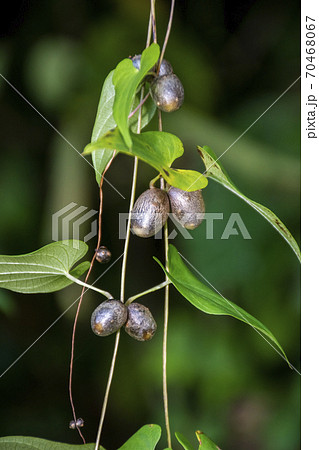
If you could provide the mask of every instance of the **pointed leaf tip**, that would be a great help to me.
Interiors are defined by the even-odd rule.
[[[283,222],[268,208],[252,200],[242,193],[234,184],[231,180],[212,149],[207,146],[202,147],[198,147],[198,151],[203,161],[206,168],[205,173],[208,178],[210,178],[219,183],[243,200],[259,213],[262,217],[270,223],[288,244],[293,250],[299,261],[301,261],[301,255],[299,246],[290,232]]]

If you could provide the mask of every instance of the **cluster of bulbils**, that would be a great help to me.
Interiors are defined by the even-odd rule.
[[[132,210],[131,231],[138,236],[146,238],[155,235],[164,225],[167,220],[169,213],[172,212],[176,221],[181,224],[184,228],[192,230],[198,227],[202,223],[205,210],[205,206],[201,190],[198,190],[190,192],[184,191],[175,187],[170,187],[168,191],[158,188],[152,187],[140,195],[136,201]]]
[[[178,77],[174,74],[172,65],[167,60],[163,59],[158,71],[155,66],[146,77],[146,81],[150,82],[150,94],[157,107],[164,112],[172,112],[178,110],[181,106],[184,100],[184,89],[182,84]],[[140,70],[141,55],[137,55],[132,58],[133,65],[136,69]]]
[[[178,222],[184,227],[188,229],[193,229],[199,226],[203,219],[203,215],[205,211],[205,206],[202,195],[200,190],[189,192],[173,187],[169,188],[168,192],[162,189],[152,187],[140,195],[136,201],[132,210],[131,231],[140,237],[146,238],[155,235],[164,225],[171,210]],[[157,329],[157,325],[149,309],[143,305],[138,303],[130,303],[128,306],[119,300],[111,299],[103,302],[93,311],[91,318],[91,327],[94,333],[98,336],[108,336],[116,332],[123,326],[125,330],[130,336],[139,341],[149,341],[154,335]],[[99,262],[107,262],[109,259],[109,252],[105,247],[101,247],[97,250],[96,257]]]
[[[157,327],[156,323],[149,309],[143,305],[136,303],[132,303],[127,306],[119,300],[112,299],[103,302],[95,309],[91,317],[91,327],[94,333],[98,336],[108,336],[116,332],[123,326],[125,330],[130,336],[139,341],[148,341],[153,337],[156,331]]]
[[[91,318],[91,327],[94,333],[98,336],[108,336],[119,330],[123,326],[125,325],[125,331],[132,337],[140,341],[146,341],[151,339],[155,333],[157,326],[155,321],[151,313],[147,307],[137,303],[131,304],[127,306],[119,300],[113,299],[102,302],[93,312]],[[111,258],[111,252],[104,246],[100,246],[96,251],[95,258],[100,263],[108,263]]]
[[[147,238],[155,235],[164,225],[168,218],[169,213],[172,212],[175,218],[184,228],[195,229],[202,222],[205,211],[205,204],[200,190],[188,192],[171,186],[168,191],[151,186],[136,201],[132,210],[131,231],[139,237]],[[141,304],[133,302],[127,305],[117,299],[112,299],[102,302],[93,312],[91,318],[91,327],[96,336],[108,336],[116,332],[122,327],[132,337],[139,341],[149,341],[155,334],[157,325],[149,309]],[[164,58],[159,68],[155,66],[144,79],[150,83],[150,94],[157,107],[162,111],[169,112],[178,110],[182,105],[184,98],[184,89],[179,79],[173,72],[173,67]],[[109,262],[111,254],[106,247],[100,247],[96,252],[96,259],[101,263]],[[136,55],[131,60],[136,69],[140,70],[141,55]]]

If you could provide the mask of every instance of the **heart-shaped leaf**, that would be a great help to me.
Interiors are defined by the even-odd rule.
[[[174,169],[170,167],[175,160],[183,154],[183,145],[179,138],[172,134],[164,132],[155,131],[132,135],[132,147],[128,148],[118,128],[109,132],[97,141],[86,146],[83,153],[85,155],[102,150],[106,148],[116,149],[118,151],[132,156],[136,156],[153,167],[160,172],[164,179],[172,186],[185,190],[194,190],[203,189],[207,184],[207,179],[201,176],[199,172],[191,170]]]
[[[129,438],[127,442],[117,450],[154,450],[160,438],[161,434],[161,429],[159,425],[151,424],[144,426],[137,431],[133,436]]]
[[[86,260],[70,271],[73,265],[78,261],[87,253],[88,247],[84,242],[76,240],[67,240],[52,243],[43,247],[38,250],[28,254],[14,256],[0,255],[0,287],[8,289],[16,292],[27,293],[46,293],[60,290],[75,282],[67,277],[78,278],[89,268],[90,263]]]
[[[277,340],[267,327],[266,327],[258,320],[237,305],[217,293],[212,289],[203,283],[187,268],[177,250],[171,243],[169,246],[168,261],[169,273],[164,267],[156,258],[154,258],[160,265],[177,290],[191,303],[200,310],[208,314],[221,315],[229,315],[249,325],[266,338],[270,339],[274,345],[285,359],[289,363],[284,351]]]
[[[51,441],[43,439],[33,437],[17,436],[9,436],[0,438],[0,449],[3,450],[83,450],[94,450],[95,446],[94,443],[82,445],[73,445]],[[101,445],[98,449],[105,450]]]
[[[95,142],[110,130],[116,127],[116,123],[113,116],[113,108],[115,96],[115,89],[113,83],[113,78],[114,70],[112,70],[105,79],[100,98],[96,117],[91,138],[91,142]],[[92,154],[92,160],[96,175],[96,180],[99,185],[100,183],[102,173],[112,157],[113,153],[113,149],[106,148]],[[149,98],[142,107],[141,130],[150,122],[154,115],[157,107],[150,96]],[[138,112],[129,119],[129,126],[132,131],[137,132]],[[133,103],[132,110],[134,110],[138,105],[140,101],[140,95],[136,94]]]
[[[268,208],[252,200],[246,196],[236,188],[223,168],[217,161],[218,159],[214,152],[207,146],[202,147],[198,147],[199,153],[206,167],[206,171],[205,172],[206,176],[216,181],[228,189],[247,203],[258,212],[274,227],[290,246],[299,260],[301,259],[300,250],[298,245],[289,230],[279,218]]]
[[[154,43],[143,51],[140,64],[140,70],[136,69],[130,59],[124,59],[118,64],[114,72],[113,78],[113,82],[115,89],[115,96],[113,110],[114,119],[123,137],[125,143],[129,149],[132,145],[132,142],[129,129],[128,117],[130,113],[136,91],[138,87],[146,75],[158,60],[160,53],[160,49],[158,44]]]

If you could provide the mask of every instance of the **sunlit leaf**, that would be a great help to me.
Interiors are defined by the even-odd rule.
[[[116,149],[118,151],[132,156],[136,156],[153,167],[160,172],[164,179],[171,185],[184,190],[197,190],[206,187],[207,183],[207,179],[201,176],[199,172],[191,170],[174,169],[170,167],[175,160],[183,154],[183,145],[179,138],[170,133],[155,131],[132,135],[132,147],[128,148],[118,128],[109,132],[96,142],[87,145],[83,153],[85,155],[108,148]]]
[[[17,436],[9,436],[0,438],[0,449],[3,450],[81,450],[79,449],[88,450],[94,450],[95,446],[94,443],[82,445],[73,445],[51,441],[43,439],[33,437]],[[104,447],[100,446],[99,449],[104,450]]]
[[[131,110],[135,94],[138,87],[146,75],[158,60],[160,53],[159,45],[154,43],[143,51],[139,70],[134,67],[131,60],[127,58],[121,61],[117,66],[114,72],[113,78],[113,82],[115,89],[115,97],[113,109],[113,115],[116,123],[123,137],[125,143],[129,149],[132,145],[132,142],[129,129],[128,117]]]
[[[151,424],[144,426],[137,431],[134,435],[130,437],[126,443],[117,450],[154,450],[160,438],[161,434],[161,429],[159,425]]]
[[[229,315],[251,326],[261,335],[272,342],[272,347],[277,348],[280,353],[286,360],[289,363],[287,358],[282,348],[277,340],[267,327],[266,327],[258,320],[234,303],[230,301],[202,282],[186,267],[178,251],[173,245],[169,245],[169,272],[167,272],[163,265],[155,258],[178,291],[191,303],[200,310],[208,314],[221,315]]]
[[[75,240],[67,240],[52,243],[43,247],[36,251],[27,254],[14,256],[4,255],[0,255],[0,287],[8,289],[16,292],[27,293],[43,293],[57,291],[73,283],[67,276],[78,278],[89,268],[90,263],[86,260],[70,271],[74,264],[82,258],[87,253],[88,247],[84,242]]]
[[[154,102],[150,96],[143,105],[142,108],[141,126],[140,128],[141,130],[148,125],[154,116],[157,108]],[[137,111],[129,120],[129,127],[132,132],[136,133],[138,128],[139,112]],[[140,94],[138,93],[135,97],[132,108],[132,113],[140,103]]]
[[[112,81],[114,70],[112,70],[105,79],[100,98],[96,117],[91,138],[91,143],[96,141],[107,132],[116,126],[113,116],[113,108],[115,93],[114,85]],[[106,166],[112,157],[113,151],[112,149],[105,149],[92,154],[92,160],[95,171],[97,183],[100,184],[102,174]]]
[[[301,256],[299,247],[289,230],[284,224],[270,209],[250,199],[237,189],[219,162],[217,162],[217,157],[212,150],[207,146],[202,147],[198,147],[199,153],[206,167],[205,175],[210,178],[219,183],[238,196],[258,212],[274,227],[290,246],[300,261]]]
[[[212,441],[202,432],[200,431],[196,431],[196,436],[200,444],[198,450],[220,450],[220,448]]]
[[[95,142],[110,130],[116,128],[116,123],[113,116],[113,107],[115,95],[115,89],[113,83],[113,78],[114,70],[112,70],[106,78],[102,90],[92,134],[91,142]],[[106,148],[92,154],[92,160],[96,175],[97,184],[100,184],[102,174],[105,168],[111,159],[113,154],[113,149]],[[142,129],[150,122],[154,115],[157,107],[150,96],[149,98],[142,107],[141,128]],[[139,113],[137,111],[129,120],[129,126],[132,131],[136,133]],[[140,95],[136,94],[133,103],[132,110],[133,112],[140,102]]]

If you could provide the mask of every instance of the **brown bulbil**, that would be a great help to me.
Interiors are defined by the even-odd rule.
[[[130,336],[139,341],[147,341],[151,339],[154,335],[157,329],[157,325],[149,309],[145,306],[141,304],[137,303],[131,303],[128,307],[128,319],[125,325],[125,330]]]
[[[132,210],[131,231],[138,236],[145,238],[155,235],[163,226],[168,218],[169,210],[169,201],[166,191],[154,187],[143,192],[136,201]]]
[[[92,314],[91,319],[91,327],[93,332],[98,336],[107,336],[112,334],[122,327],[125,323],[127,319],[127,307],[121,301],[112,299],[103,302],[96,308]]]
[[[203,215],[205,212],[205,204],[203,199],[201,190],[189,192],[173,187],[171,187],[168,192],[171,208],[172,214],[173,212],[175,218],[183,227],[191,230],[196,228],[200,225],[203,220]]]
[[[97,251],[96,254],[96,260],[100,263],[108,263],[111,259],[111,252],[104,246],[100,246]]]
[[[160,76],[154,80],[151,86],[150,92],[153,100],[159,109],[165,112],[172,112],[178,110],[181,106],[184,100],[184,89],[182,84],[178,77],[174,74],[167,74],[169,75]]]
[[[173,73],[173,68],[169,61],[163,58],[160,68],[158,76],[168,75]],[[133,65],[136,69],[140,70],[141,58],[141,54],[139,54],[131,58]],[[157,69],[157,65],[156,65],[149,71],[155,73]],[[152,76],[148,76],[146,81],[152,81]]]

